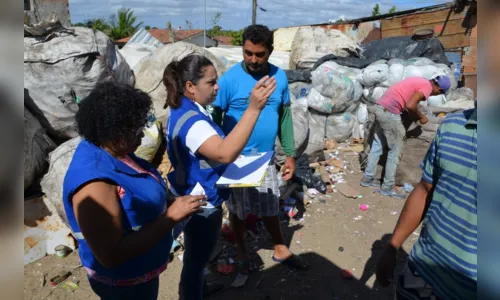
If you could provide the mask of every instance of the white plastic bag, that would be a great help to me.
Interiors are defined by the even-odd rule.
[[[135,154],[139,157],[144,159],[150,162],[154,159],[162,141],[161,124],[156,120],[151,126],[147,127],[143,130],[144,136],[141,141],[141,145],[136,149]]]
[[[326,136],[328,139],[332,139],[338,142],[343,142],[349,139],[351,136],[355,125],[358,124],[356,118],[350,113],[344,112],[346,113],[336,113],[332,114],[327,117],[326,126]]]
[[[362,81],[361,80],[362,85],[366,87],[381,86],[389,86],[389,66],[386,64],[377,64],[375,65],[370,65],[363,70]]]

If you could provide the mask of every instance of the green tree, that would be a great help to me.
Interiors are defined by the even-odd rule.
[[[378,3],[374,6],[374,7],[372,11],[372,16],[377,16],[381,14],[380,11],[380,7]]]
[[[111,30],[109,35],[111,39],[116,40],[127,37],[132,36],[138,29],[144,23],[140,22],[136,24],[137,20],[137,16],[134,16],[134,11],[131,9],[120,8],[117,15],[111,15],[110,20]]]
[[[213,37],[216,36],[222,36],[226,35],[226,33],[223,29],[222,31],[222,27],[218,25],[216,25],[211,28],[212,29],[207,30],[207,34]]]
[[[144,26],[145,30],[150,30],[151,28],[151,26],[145,26],[145,28]]]
[[[396,6],[392,6],[390,10],[389,9],[389,13],[393,13],[397,12],[397,10]]]
[[[98,30],[109,34],[110,26],[107,21],[103,18],[102,17],[100,18],[94,18],[87,21],[88,27],[94,29],[94,30]]]
[[[232,44],[238,46],[242,46],[243,44],[243,29],[242,29],[238,31],[231,31],[229,35],[232,37]]]

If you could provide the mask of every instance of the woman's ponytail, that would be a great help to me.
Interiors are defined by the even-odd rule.
[[[164,108],[170,107],[177,108],[180,106],[181,102],[182,89],[182,85],[178,68],[179,68],[179,61],[174,60],[167,66],[164,72],[163,77],[163,83],[167,90],[167,97],[166,102]]]

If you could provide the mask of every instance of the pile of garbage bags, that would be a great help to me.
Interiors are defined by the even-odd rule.
[[[389,60],[379,60],[374,62],[363,69],[362,73],[359,77],[359,81],[364,86],[363,95],[363,99],[368,103],[376,103],[378,99],[382,96],[389,87],[409,77],[422,77],[427,79],[431,79],[438,75],[448,75],[451,81],[451,90],[458,88],[454,70],[445,64],[438,64],[427,58],[423,57],[418,57],[405,60],[397,58]],[[430,96],[427,103],[432,106],[442,106],[446,101],[446,95]]]

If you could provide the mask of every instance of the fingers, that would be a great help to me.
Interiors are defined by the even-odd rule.
[[[269,76],[267,75],[266,75],[257,82],[254,88],[257,89],[261,87],[268,78],[269,80]]]
[[[269,84],[266,88],[266,89],[265,93],[263,97],[266,99],[270,97],[273,92],[275,91],[276,87],[276,83],[274,80],[274,82]]]

